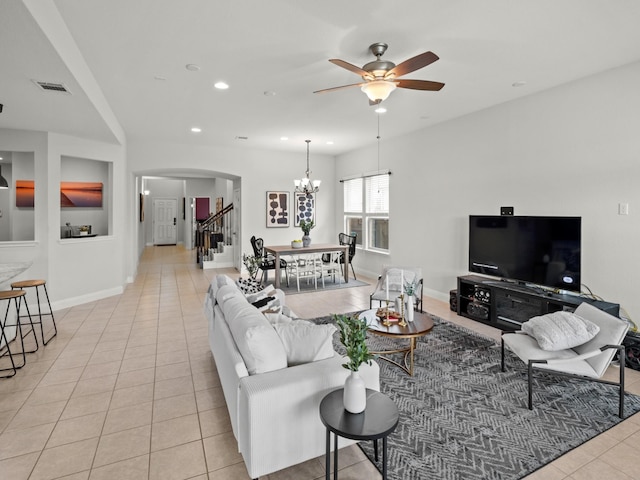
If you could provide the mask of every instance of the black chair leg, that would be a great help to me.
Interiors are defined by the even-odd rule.
[[[350,261],[350,264],[354,278],[354,280],[358,280],[357,279],[354,268],[352,263]]]

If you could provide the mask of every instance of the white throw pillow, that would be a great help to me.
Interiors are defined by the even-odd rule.
[[[301,320],[297,320],[286,324],[275,324],[274,328],[283,344],[287,359],[287,364],[291,366],[308,363],[333,357],[334,353],[333,346],[333,335],[336,330],[336,326],[331,324],[321,325],[317,325]]]
[[[535,338],[542,350],[551,351],[557,351],[572,348],[584,344],[596,336],[600,329],[596,324],[571,312],[561,311],[535,317],[522,324],[522,331]]]
[[[249,375],[264,373],[285,368],[287,367],[287,357],[281,341],[271,325],[265,325],[261,326],[254,326],[247,329],[245,333],[245,340],[253,358],[254,366],[250,371],[248,367]]]
[[[228,299],[223,306],[223,312],[237,347],[245,363],[246,368],[250,375],[286,368],[287,364],[286,352],[278,335],[265,317],[245,300],[243,294],[242,296]]]

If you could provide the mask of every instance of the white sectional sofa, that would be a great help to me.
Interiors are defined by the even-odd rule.
[[[276,311],[282,308],[283,312],[265,315],[248,301],[246,296],[228,276],[218,275],[213,279],[205,301],[205,310],[209,326],[209,342],[221,382],[234,434],[249,474],[253,479],[325,454],[325,429],[319,418],[319,403],[326,394],[343,386],[349,371],[342,367],[343,358],[333,351],[330,341],[332,325],[315,326],[290,317],[295,317],[284,305],[285,299],[282,291],[262,292],[277,298],[265,307]],[[379,390],[379,367],[374,361],[371,366],[363,365],[359,371],[369,389]],[[354,442],[340,438],[340,448]]]

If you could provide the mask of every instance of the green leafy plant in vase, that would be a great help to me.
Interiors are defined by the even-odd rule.
[[[303,233],[302,241],[303,243],[303,247],[308,247],[311,242],[311,237],[309,236],[310,230],[315,227],[315,223],[311,220],[307,220],[301,219],[298,226],[302,229]]]
[[[366,342],[367,326],[365,319],[360,319],[356,316],[338,315],[334,315],[334,319],[338,328],[340,336],[340,340],[346,351],[346,355],[349,361],[341,366],[351,371],[345,382],[343,399],[344,407],[349,413],[361,413],[366,408],[366,390],[364,382],[359,373],[360,366],[365,363],[370,365],[374,356],[368,349]]]
[[[249,274],[251,278],[255,278],[259,267],[259,260],[253,255],[243,254],[242,259],[243,263]]]

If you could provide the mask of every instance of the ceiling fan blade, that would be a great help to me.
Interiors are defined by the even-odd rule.
[[[370,73],[354,65],[342,60],[338,59],[330,59],[329,61],[334,64],[341,67],[346,69],[358,75],[367,77],[371,77]]]
[[[315,91],[312,93],[325,93],[342,89],[364,85],[367,82],[361,82],[363,83],[352,84],[335,87]]]
[[[419,90],[438,91],[442,89],[445,84],[440,82],[429,81],[421,80],[405,80],[401,79],[399,80],[395,80],[397,87],[404,88]]]
[[[398,77],[402,76],[422,68],[438,60],[438,56],[432,52],[428,51],[404,61],[386,73],[385,78],[393,76]]]

